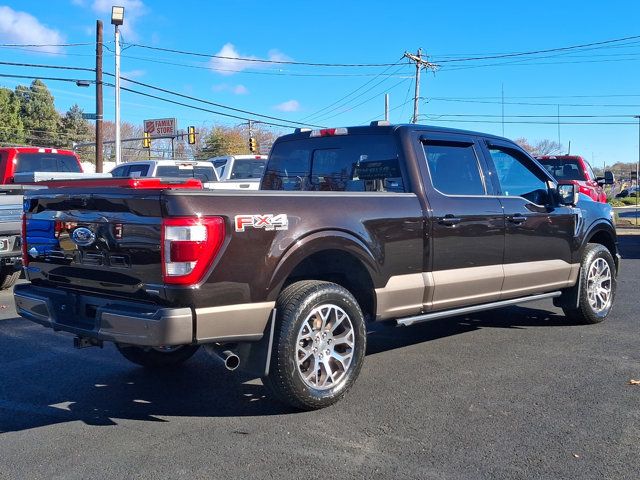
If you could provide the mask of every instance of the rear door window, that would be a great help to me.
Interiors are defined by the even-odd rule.
[[[345,191],[363,192],[367,191],[386,192],[405,192],[405,186],[397,147],[394,138],[390,135],[348,135],[326,138],[308,139],[278,142],[274,146],[267,165],[261,188],[265,190]]]
[[[15,173],[40,172],[64,172],[81,173],[81,168],[75,156],[49,153],[19,153],[16,157]]]
[[[486,191],[478,159],[473,144],[465,143],[454,143],[435,141],[428,141],[424,146],[426,156],[433,187],[445,195],[485,195]]]

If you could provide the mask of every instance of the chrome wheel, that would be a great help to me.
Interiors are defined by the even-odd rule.
[[[307,386],[319,390],[324,390],[336,387],[344,380],[352,362],[354,350],[354,328],[351,320],[346,312],[341,308],[332,304],[325,304],[314,308],[304,321],[298,333],[296,356],[297,367],[303,381]]]
[[[596,258],[592,263],[589,268],[587,276],[587,296],[590,306],[595,313],[601,313],[608,309],[611,305],[612,297],[612,276],[610,267],[607,261],[602,258]]]

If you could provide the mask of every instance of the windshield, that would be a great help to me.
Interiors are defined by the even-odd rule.
[[[174,166],[158,166],[156,176],[159,177],[188,178],[196,178],[204,182],[211,182],[215,181],[213,171],[213,167],[201,166]]]
[[[38,172],[65,172],[82,173],[81,167],[75,156],[49,153],[20,153],[16,156],[15,173]]]
[[[260,179],[264,173],[266,162],[262,160],[246,159],[236,159],[233,164],[233,168],[229,179]]]
[[[581,181],[586,180],[578,160],[576,159],[543,159],[539,160],[548,172],[558,180],[579,180]]]

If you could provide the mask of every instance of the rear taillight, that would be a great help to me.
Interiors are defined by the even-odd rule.
[[[26,215],[24,212],[22,215],[21,244],[23,266],[28,266],[29,260],[27,250],[27,222]]]
[[[203,278],[215,259],[223,242],[225,234],[224,220],[220,217],[213,217],[197,218],[188,217],[184,218],[169,218],[163,220],[162,229],[162,249],[163,279],[166,284],[192,285],[199,283]]]

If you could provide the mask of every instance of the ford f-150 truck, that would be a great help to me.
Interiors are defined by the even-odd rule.
[[[401,326],[541,299],[550,299],[577,323],[597,323],[609,316],[614,300],[619,259],[610,206],[581,199],[574,184],[561,185],[533,158],[508,139],[479,133],[416,125],[393,126],[376,121],[372,126],[301,131],[278,138],[272,149],[259,191],[219,192],[143,182],[115,187],[70,187],[33,192],[26,195],[23,244],[25,271],[30,283],[16,286],[14,296],[19,315],[48,327],[75,334],[76,347],[114,342],[127,360],[152,368],[184,363],[202,345],[231,369],[242,368],[263,378],[265,385],[279,398],[300,409],[322,408],[339,400],[355,382],[365,357],[367,322],[388,321]],[[53,247],[42,248],[30,231],[43,223],[50,222],[57,233]]]

